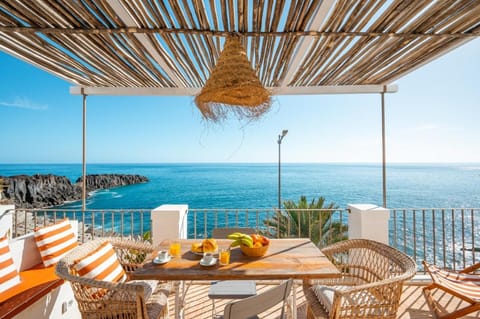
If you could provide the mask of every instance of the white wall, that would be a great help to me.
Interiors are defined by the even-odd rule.
[[[0,205],[0,237],[3,237],[6,233],[8,238],[11,238],[12,233],[13,221],[13,211],[16,207],[13,205]],[[7,213],[6,213],[9,209],[11,211]]]
[[[156,246],[164,240],[175,239],[180,239],[187,238],[187,219],[188,205],[162,205],[154,209],[151,211],[152,227],[151,233],[153,245]]]
[[[44,296],[36,302],[14,317],[16,319],[81,319],[81,315],[74,297],[72,288],[68,282],[65,283]]]
[[[351,204],[347,206],[350,210],[350,214],[348,216],[348,223],[349,227],[348,234],[349,239],[368,239],[373,240],[387,244],[389,244],[389,222],[390,212],[388,209],[374,205],[368,204]]]

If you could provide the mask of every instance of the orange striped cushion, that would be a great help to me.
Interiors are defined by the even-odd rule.
[[[112,246],[108,241],[102,244],[95,250],[83,258],[74,262],[74,267],[78,273],[78,275],[88,278],[102,281],[119,282],[124,282],[126,279],[126,274],[122,267]]]
[[[0,238],[0,294],[2,294],[7,290],[19,284],[20,284],[20,277],[16,268],[13,262],[12,256],[8,244],[8,239],[5,235],[5,237]]]
[[[67,219],[56,224],[37,229],[35,230],[34,235],[37,247],[38,247],[43,263],[45,267],[55,264],[65,255],[78,245],[74,232],[71,225]]]

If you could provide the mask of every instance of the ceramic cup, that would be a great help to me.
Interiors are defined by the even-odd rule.
[[[204,252],[203,258],[203,262],[207,264],[210,264],[212,262],[213,258],[213,254],[210,252],[206,252],[205,254]]]
[[[169,256],[168,251],[164,250],[160,251],[159,251],[157,256],[159,260],[163,261],[168,259]]]

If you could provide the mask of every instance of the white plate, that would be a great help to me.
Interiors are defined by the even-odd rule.
[[[217,258],[211,258],[213,259],[209,262],[211,263],[206,263],[203,258],[200,261],[200,265],[208,267],[211,266],[215,265],[217,262]]]
[[[157,257],[154,258],[153,261],[154,264],[164,264],[170,261],[172,257],[170,256],[169,256],[165,259],[160,259]]]
[[[192,253],[196,255],[201,256],[203,257],[204,253],[205,252],[199,252],[189,251]],[[218,250],[216,250],[211,253],[214,255],[218,255]]]

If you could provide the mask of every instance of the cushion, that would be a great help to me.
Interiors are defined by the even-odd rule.
[[[313,290],[319,301],[327,312],[330,313],[332,309],[335,291],[343,291],[348,290],[352,286],[332,286],[314,285],[311,289]],[[357,292],[349,294],[345,297],[348,302],[352,304],[367,304],[376,302],[376,297],[366,290],[362,290]],[[383,310],[379,309],[377,311],[381,312]]]
[[[332,308],[332,307],[335,289],[333,286],[314,285],[311,289],[312,289],[320,303],[329,314]]]
[[[47,267],[55,264],[65,255],[78,246],[77,239],[70,223],[67,219],[56,224],[36,229],[34,233],[35,241],[40,253],[44,266]]]
[[[6,291],[14,287],[20,283],[20,277],[16,268],[14,264],[10,250],[8,244],[8,239],[6,236],[0,238],[0,294],[2,294]]]
[[[144,297],[145,301],[149,299],[152,295],[154,291],[155,291],[157,287],[159,282],[156,280],[130,280],[125,283],[140,285],[144,287]]]
[[[107,281],[116,283],[119,282],[124,282],[126,279],[126,274],[118,259],[112,245],[108,242],[104,242],[96,249],[81,259],[75,260],[73,265],[79,276],[101,281]]]
[[[59,280],[55,273],[55,266],[45,267],[41,263],[27,270],[22,271],[19,273],[20,279],[20,283],[0,294],[0,303],[5,301],[12,297],[20,294],[32,288]]]

